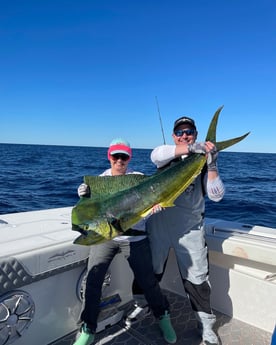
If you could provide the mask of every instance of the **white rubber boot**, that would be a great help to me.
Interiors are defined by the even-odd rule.
[[[196,312],[196,317],[199,323],[199,329],[201,333],[202,337],[202,339],[205,345],[217,345],[220,343],[219,342],[218,338],[213,329],[213,327],[216,321],[216,317],[214,314],[210,314],[203,312]]]

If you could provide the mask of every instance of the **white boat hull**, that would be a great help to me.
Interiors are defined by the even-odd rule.
[[[81,308],[81,284],[90,247],[71,244],[78,235],[71,230],[71,207],[57,209],[2,215],[0,217],[1,242],[0,247],[0,278],[1,282],[0,305],[0,345],[49,344],[76,330],[76,326]],[[276,229],[246,226],[241,224],[213,219],[207,219],[206,237],[210,251],[210,279],[212,286],[212,307],[218,311],[271,333],[274,329],[276,317]],[[110,266],[111,280],[104,286],[103,297],[119,294],[121,301],[117,306],[123,306],[132,299],[131,286],[133,276],[127,263],[121,255],[117,255]],[[171,251],[167,269],[161,284],[163,288],[181,295],[185,294],[175,260],[173,251]],[[110,323],[119,321],[120,317],[114,307],[114,316],[100,322],[99,332]],[[28,317],[23,322],[19,317],[24,314]]]

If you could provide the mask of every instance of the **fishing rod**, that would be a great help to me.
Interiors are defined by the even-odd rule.
[[[155,97],[156,99],[157,106],[159,117],[160,124],[163,138],[163,141],[164,145],[166,144],[164,132],[163,127],[162,120],[160,112],[158,100],[156,95]]]

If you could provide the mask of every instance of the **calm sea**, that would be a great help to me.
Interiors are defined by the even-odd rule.
[[[34,145],[8,144],[0,144],[1,167],[0,172],[0,214],[72,206],[78,201],[77,188],[82,181],[84,175],[98,175],[109,166],[106,154],[107,148]],[[223,200],[217,204],[206,199],[206,216],[239,222],[254,225],[260,225],[276,228],[276,154],[256,153],[245,153],[221,152],[219,156],[219,165],[220,173],[226,187],[226,194]],[[129,165],[134,169],[149,175],[155,172],[155,168],[150,159],[150,149],[133,149],[133,158]]]

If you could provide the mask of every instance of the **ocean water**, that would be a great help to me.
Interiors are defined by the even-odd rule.
[[[106,153],[108,148],[35,145],[9,144],[0,144],[1,167],[0,172],[0,214],[72,206],[78,201],[77,188],[82,181],[84,175],[97,175],[110,166]],[[226,193],[224,199],[217,204],[206,199],[206,216],[240,222],[246,224],[266,226],[276,228],[276,154],[262,153],[249,153],[221,152],[219,156],[219,170],[226,187]],[[155,167],[150,160],[150,149],[133,149],[133,158],[130,163],[131,167],[148,175],[155,173]]]

